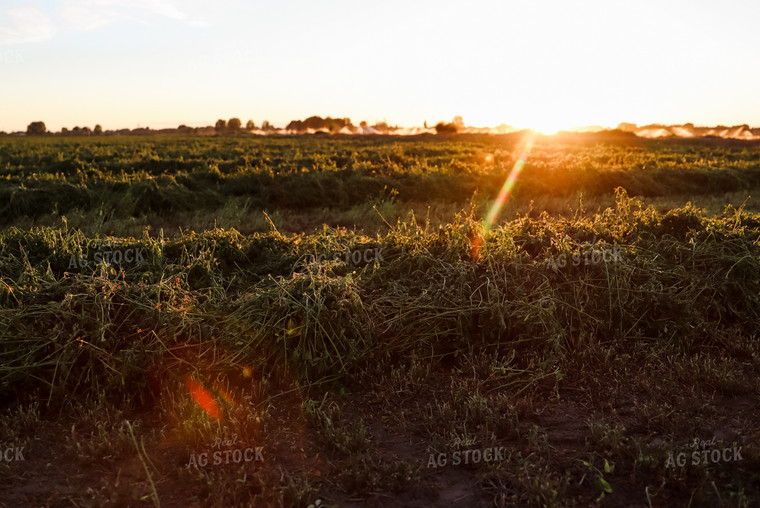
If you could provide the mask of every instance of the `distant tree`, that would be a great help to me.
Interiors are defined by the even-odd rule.
[[[285,129],[298,132],[304,132],[308,130],[320,131],[321,130],[328,131],[334,133],[340,132],[342,129],[347,128],[352,131],[356,129],[349,118],[330,118],[332,117],[323,118],[319,116],[312,116],[304,120],[294,120],[289,123]]]
[[[268,120],[264,120],[262,123],[261,129],[264,131],[268,131],[275,130],[275,128]]]
[[[456,127],[457,131],[461,131],[464,130],[465,126],[464,122],[462,117],[457,115],[453,118],[451,123]]]
[[[440,122],[435,125],[435,129],[437,134],[455,134],[457,131],[457,126],[453,123],[448,123]]]
[[[75,126],[71,131],[71,135],[81,136],[90,135],[92,132],[90,128],[88,127],[83,127]]]
[[[246,130],[250,131],[255,129],[256,128],[254,123],[253,120],[249,119],[246,124]]]
[[[226,124],[225,120],[222,119],[218,119],[216,123],[214,128],[217,133],[223,133],[226,129]]]
[[[366,121],[361,121],[360,123],[360,127],[362,128],[366,128],[368,125]]]
[[[96,124],[93,130],[93,134],[98,135],[102,135],[103,132],[102,127],[100,124]]]
[[[238,132],[241,128],[242,123],[240,119],[235,117],[228,119],[227,126],[227,130],[230,132],[234,133]]]
[[[307,129],[306,128],[303,121],[297,120],[293,120],[286,125],[285,129],[291,131],[298,131],[296,132],[304,131]]]
[[[36,122],[31,122],[28,126],[26,131],[27,135],[44,135],[47,131],[45,124],[41,121],[34,121]]]
[[[64,127],[62,127],[61,130],[61,135],[68,135],[69,133],[69,132],[68,128]]]

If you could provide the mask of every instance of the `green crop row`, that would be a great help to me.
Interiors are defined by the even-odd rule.
[[[307,137],[217,138],[186,137],[38,138],[0,140],[0,216],[6,225],[18,218],[98,209],[105,215],[124,217],[219,209],[230,197],[245,196],[253,209],[336,207],[343,208],[391,197],[402,200],[464,202],[476,194],[491,198],[495,197],[521,152],[520,136],[466,136],[452,141],[427,137],[357,137],[319,138]],[[636,140],[569,142],[544,138],[533,146],[514,192],[517,197],[593,195],[611,194],[618,186],[637,196],[662,196],[677,193],[701,194],[753,189],[760,186],[760,152],[756,143],[716,143],[709,141],[664,141]]]

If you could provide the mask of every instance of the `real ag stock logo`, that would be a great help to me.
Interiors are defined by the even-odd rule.
[[[729,446],[723,447],[719,444],[723,441],[716,441],[717,437],[713,436],[712,440],[701,440],[695,437],[687,446],[689,451],[669,451],[667,457],[665,465],[666,469],[678,467],[683,467],[689,464],[693,466],[715,464],[722,462],[736,462],[744,460],[741,454],[742,446],[737,447],[737,443],[733,443]]]
[[[21,49],[10,48],[8,49],[0,50],[0,65],[11,64],[19,64],[25,62],[24,55]]]
[[[303,261],[304,264],[320,263],[331,260],[340,261],[344,261],[346,265],[352,264],[357,265],[363,262],[367,264],[372,263],[378,263],[384,261],[382,254],[382,248],[369,248],[365,249],[355,249],[351,250],[347,249],[343,251],[337,251],[327,254],[306,254]]]
[[[622,248],[616,244],[611,247],[600,248],[596,247],[596,236],[590,244],[586,244],[586,248],[580,251],[570,254],[562,253],[555,256],[551,254],[547,262],[547,266],[555,270],[571,265],[575,267],[582,266],[597,265],[602,263],[607,264],[622,262]]]
[[[0,463],[5,462],[9,464],[13,462],[25,461],[25,458],[23,454],[24,446],[19,447],[11,445],[7,446],[0,445]]]
[[[235,433],[231,439],[224,439],[217,437],[214,442],[210,444],[210,449],[215,451],[204,452],[197,454],[191,454],[187,467],[205,467],[210,464],[215,466],[233,463],[235,464],[246,463],[255,461],[264,462],[263,447],[248,447],[242,448],[243,443],[238,441],[238,437]]]
[[[124,264],[140,263],[144,261],[144,249],[141,247],[119,248],[114,249],[117,243],[110,241],[94,241],[87,246],[92,249],[98,249],[91,253],[91,260],[89,255],[83,256],[71,255],[67,269],[94,267],[101,263],[121,265]],[[102,250],[104,247],[110,250]]]
[[[431,453],[427,464],[427,468],[441,468],[450,464],[452,466],[475,464],[482,462],[488,463],[505,460],[504,447],[468,448],[476,445],[476,437],[471,439],[464,439],[456,438],[450,445],[454,450],[449,453]],[[462,451],[461,447],[469,447]]]

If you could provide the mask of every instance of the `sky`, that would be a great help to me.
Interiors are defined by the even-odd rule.
[[[31,121],[43,120],[49,130],[101,124],[103,129],[213,125],[217,119],[268,120],[277,127],[313,115],[340,117],[411,127],[462,116],[468,126],[494,126],[503,124],[546,131],[585,125],[616,126],[619,122],[712,125],[760,124],[760,3],[753,0],[714,2],[700,0],[636,1],[506,0],[457,2],[416,0],[372,2],[335,0],[313,1],[84,0],[0,1],[0,131],[24,130]]]

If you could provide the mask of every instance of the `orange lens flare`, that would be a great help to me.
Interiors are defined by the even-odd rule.
[[[523,141],[522,151],[513,166],[494,203],[483,223],[485,234],[491,229],[496,221],[502,208],[507,202],[524,166],[528,156],[534,144],[536,137],[536,133],[532,131],[528,131]],[[476,261],[480,259],[480,252],[484,241],[482,236],[478,235],[470,239],[470,257]]]
[[[211,417],[218,420],[221,416],[221,409],[212,396],[197,382],[188,376],[187,376],[185,380],[186,385],[191,395],[198,405]]]
[[[500,212],[503,207],[508,201],[512,191],[523,169],[529,153],[534,145],[536,136],[535,132],[530,131],[527,135],[523,149],[520,155],[515,162],[490,211],[485,221],[484,226],[486,231],[490,230],[497,219]]]
[[[474,233],[468,236],[470,243],[470,257],[477,262],[480,258],[480,250],[483,244],[483,239],[481,235]]]

